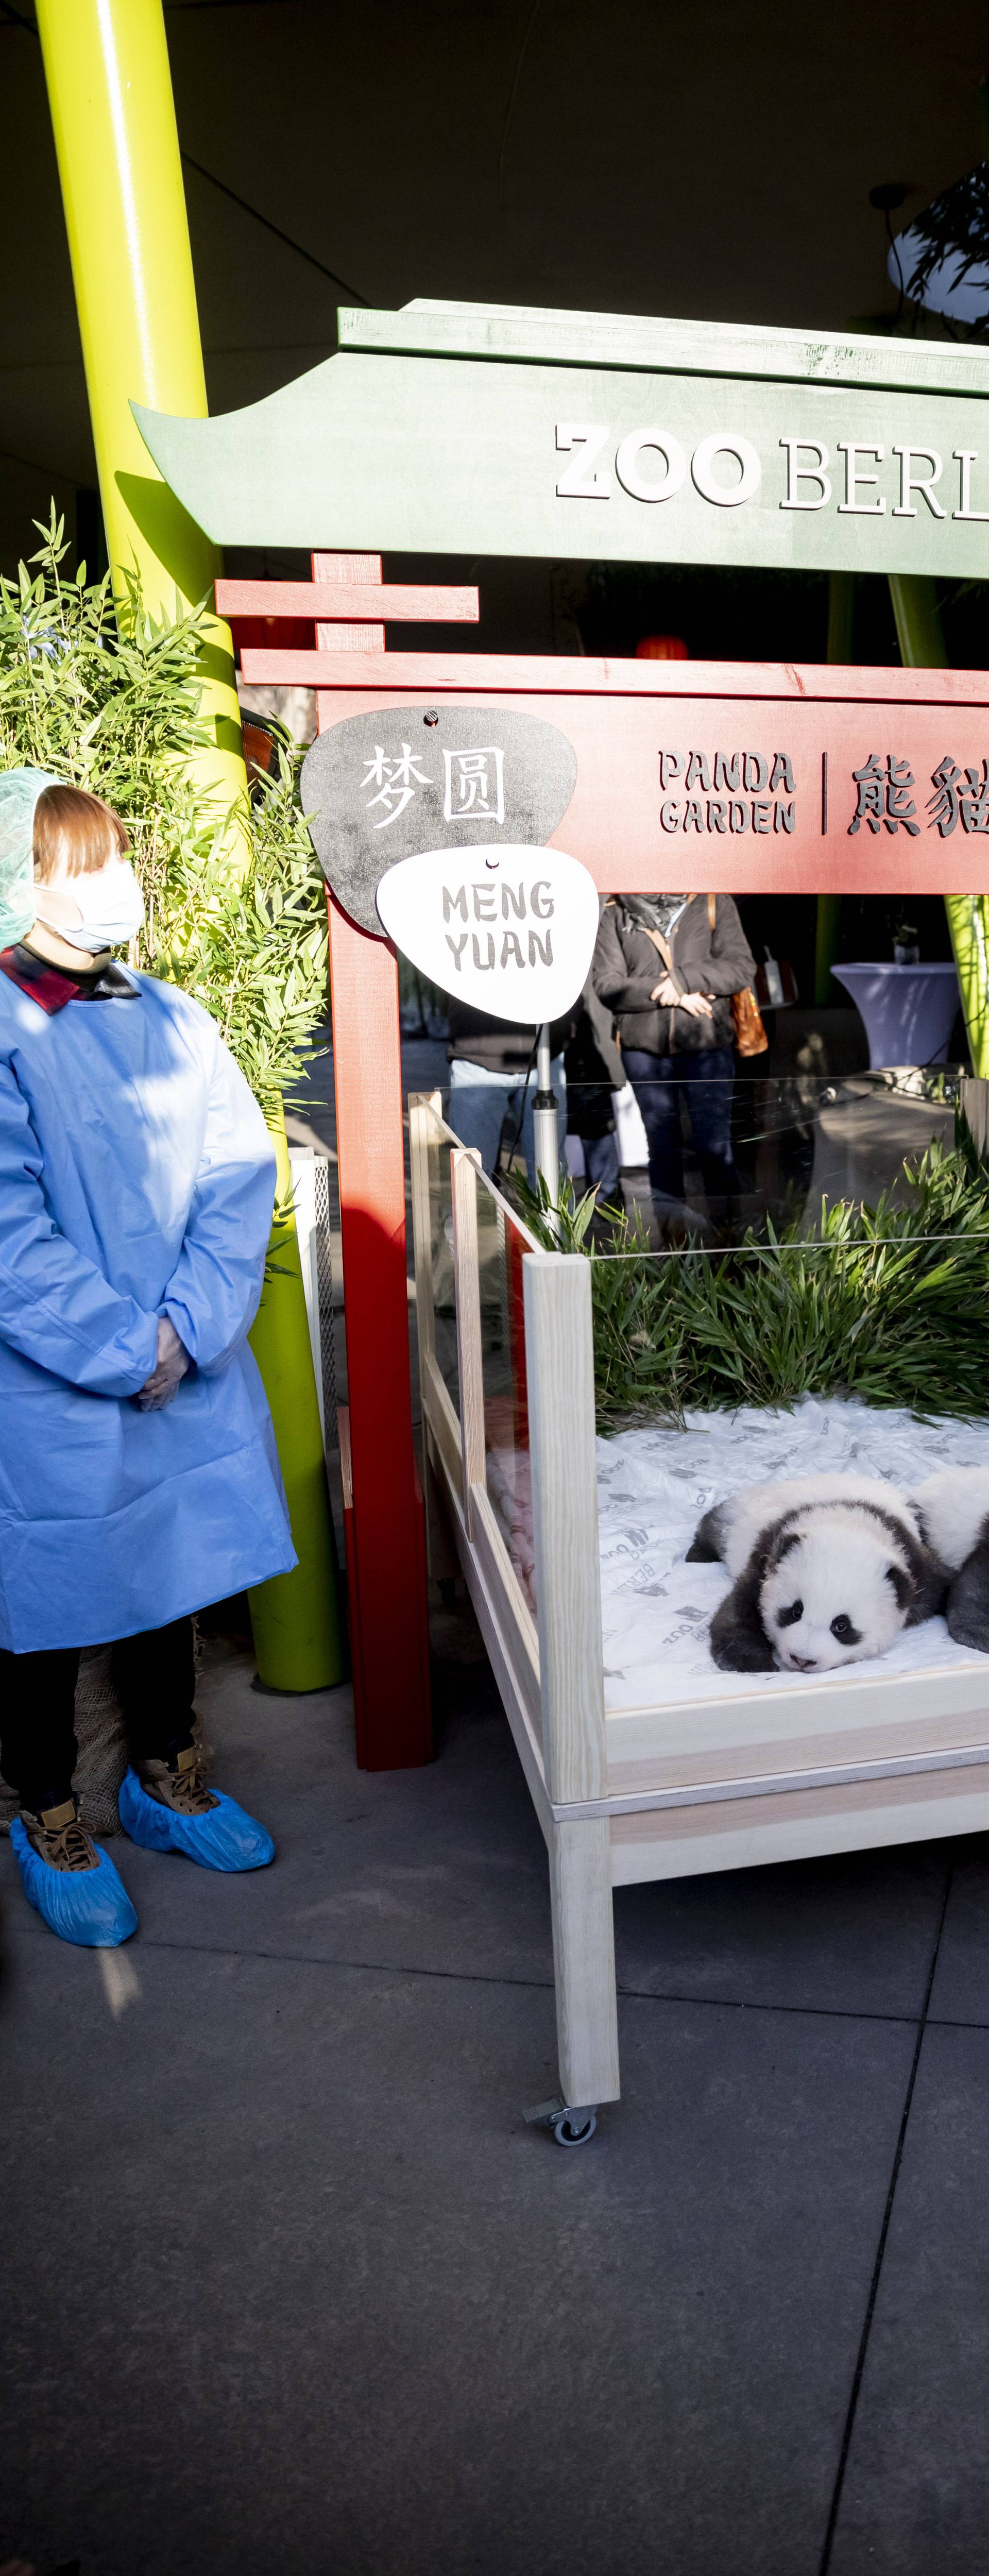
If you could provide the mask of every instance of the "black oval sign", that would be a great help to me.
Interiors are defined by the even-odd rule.
[[[576,783],[577,757],[569,738],[554,725],[519,711],[458,703],[433,705],[424,702],[344,718],[315,738],[302,767],[301,792],[313,843],[328,884],[354,923],[382,938],[384,934],[374,905],[378,881],[395,862],[428,850],[499,842],[544,846],[566,812]]]

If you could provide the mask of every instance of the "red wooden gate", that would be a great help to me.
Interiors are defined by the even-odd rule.
[[[328,893],[337,1144],[345,1300],[348,1403],[339,1413],[358,1763],[370,1770],[420,1764],[432,1755],[424,1517],[413,1435],[409,1354],[403,1129],[397,969],[393,947],[354,925]],[[384,652],[384,621],[475,622],[479,613],[477,589],[383,585],[380,556],[313,553],[311,583],[219,581],[216,604],[242,638],[264,626],[266,646],[288,622],[303,621],[304,645],[279,650],[280,682],[313,679],[311,633],[315,621],[317,652]],[[320,729],[338,701],[317,688]]]

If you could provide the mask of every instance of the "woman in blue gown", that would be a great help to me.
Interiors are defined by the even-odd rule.
[[[104,1946],[126,1938],[137,1922],[115,1867],[79,1824],[72,1791],[74,1690],[80,1647],[112,1641],[132,1761],[121,1793],[121,1823],[134,1840],[224,1869],[257,1867],[274,1856],[265,1830],[204,1783],[192,1735],[192,1611],[295,1564],[270,1415],[246,1336],[259,1302],[273,1206],[275,1156],[259,1109],[209,1015],[176,987],[118,965],[111,954],[139,929],[143,908],[122,825],[97,798],[28,770],[0,774],[0,1767],[21,1801],[11,1833],[28,1896],[53,1928],[74,1941]]]

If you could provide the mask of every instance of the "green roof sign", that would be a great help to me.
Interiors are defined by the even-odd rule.
[[[179,419],[133,406],[146,443],[164,478],[205,532],[220,543],[334,549],[730,564],[989,577],[989,350],[980,347],[506,307],[415,303],[396,313],[341,310],[339,353],[310,373],[250,408],[213,419]]]

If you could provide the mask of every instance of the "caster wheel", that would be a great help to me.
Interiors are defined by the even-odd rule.
[[[577,2113],[573,2118],[568,2112],[564,2112],[551,2122],[556,2142],[565,2147],[577,2147],[590,2141],[596,2130],[596,2112]]]

